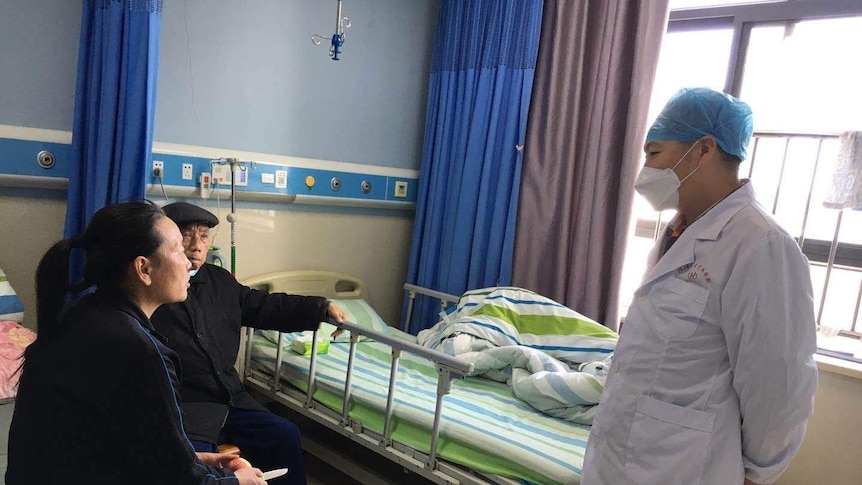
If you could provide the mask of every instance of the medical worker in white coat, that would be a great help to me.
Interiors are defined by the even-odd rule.
[[[793,239],[756,200],[751,182],[737,178],[739,165],[745,158],[753,127],[750,107],[729,95],[703,88],[683,89],[671,98],[647,134],[645,165],[634,187],[658,210],[677,208],[678,212],[651,253],[647,272],[630,306],[586,451],[581,485],[717,485],[768,484],[777,480],[799,448],[812,410],[818,375],[813,358],[816,349],[813,298],[808,262]]]

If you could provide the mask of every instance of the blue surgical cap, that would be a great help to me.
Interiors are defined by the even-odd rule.
[[[647,133],[646,141],[675,141],[684,142],[693,141],[707,135],[714,137],[719,147],[727,153],[736,156],[745,161],[748,145],[753,132],[753,121],[751,108],[745,103],[727,94],[706,88],[683,88],[671,97]]]

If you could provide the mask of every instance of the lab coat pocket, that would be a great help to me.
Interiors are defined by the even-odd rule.
[[[691,336],[697,328],[703,316],[709,296],[709,290],[676,278],[669,278],[658,289],[658,296],[654,299],[656,314],[656,318],[651,319],[658,332],[668,338],[686,338]]]
[[[646,396],[639,396],[636,411],[627,446],[625,468],[626,473],[635,483],[643,485],[688,485],[700,483],[706,461],[715,415],[710,413],[671,404]]]

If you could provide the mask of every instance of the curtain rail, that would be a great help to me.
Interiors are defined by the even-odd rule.
[[[416,204],[412,202],[404,202],[387,200],[365,199],[342,197],[336,197],[245,191],[237,191],[237,201],[259,202],[283,204],[295,204],[359,208],[415,211]],[[198,188],[183,186],[167,185],[163,188],[169,197],[174,197],[194,199],[200,199],[200,192]],[[164,199],[160,184],[148,184],[146,194],[154,200]],[[230,200],[230,189],[212,189],[213,192],[219,190],[219,196],[224,200]],[[209,198],[215,198],[216,194],[212,193]]]
[[[8,187],[33,189],[54,190],[67,190],[68,186],[68,178],[62,177],[34,176],[28,175],[0,174],[0,187]]]

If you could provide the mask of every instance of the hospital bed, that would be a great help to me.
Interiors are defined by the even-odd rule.
[[[245,329],[241,368],[246,386],[254,394],[276,402],[397,463],[405,469],[437,484],[467,484],[578,483],[589,427],[544,415],[515,397],[508,385],[479,377],[463,377],[473,369],[466,361],[417,345],[415,336],[386,326],[365,322],[350,322],[343,325],[349,332],[349,342],[331,342],[326,353],[318,354],[316,345],[311,345],[311,355],[302,355],[290,350],[289,341],[298,335]],[[348,306],[355,303],[367,308],[368,292],[363,282],[346,275],[325,272],[305,271],[275,273],[243,281],[249,286],[279,292],[322,296]],[[407,285],[411,300],[420,294],[442,299],[441,308],[457,301],[458,297]],[[326,338],[322,331],[309,336],[318,339]],[[382,321],[375,313],[371,319]]]

